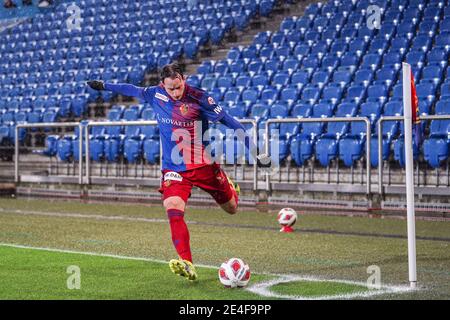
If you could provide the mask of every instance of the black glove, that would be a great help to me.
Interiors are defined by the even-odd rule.
[[[257,156],[257,163],[258,167],[262,167],[262,168],[266,167],[270,167],[271,165],[271,157],[269,155],[265,154],[261,154]]]
[[[105,90],[104,82],[102,81],[97,80],[93,80],[91,81],[87,81],[87,85],[89,85],[92,89],[102,91],[100,90]]]

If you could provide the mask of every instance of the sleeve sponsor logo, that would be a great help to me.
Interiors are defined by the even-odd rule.
[[[217,114],[220,114],[222,111],[222,107],[220,106],[218,106],[214,108],[214,112]]]
[[[216,104],[214,99],[212,97],[208,97],[208,102],[211,106],[212,105]]]
[[[168,102],[169,100],[170,99],[166,96],[162,94],[158,93],[156,93],[155,96],[157,98],[164,101],[164,102]]]

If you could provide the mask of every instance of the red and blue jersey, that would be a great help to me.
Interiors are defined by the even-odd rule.
[[[197,168],[212,163],[204,151],[206,146],[202,136],[209,127],[209,121],[215,122],[219,121],[227,115],[221,107],[204,91],[186,84],[184,93],[181,99],[177,100],[172,99],[162,85],[143,88],[135,87],[130,85],[110,84],[108,83],[104,86],[109,90],[126,95],[135,96],[151,104],[156,115],[160,132],[162,147],[162,170],[169,170],[177,172],[181,172]]]

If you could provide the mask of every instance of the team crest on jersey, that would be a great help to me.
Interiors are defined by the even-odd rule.
[[[168,97],[162,94],[158,93],[156,93],[155,96],[157,98],[164,101],[164,102],[168,102],[169,101]]]
[[[186,115],[188,113],[189,109],[188,105],[184,104],[181,104],[180,108],[179,108],[182,115]]]
[[[208,97],[208,101],[210,105],[212,105],[216,104],[214,99],[212,97]]]

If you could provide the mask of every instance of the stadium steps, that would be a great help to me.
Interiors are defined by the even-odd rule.
[[[201,57],[196,61],[188,64],[186,64],[186,69],[185,71],[186,75],[192,75],[197,73],[197,68],[206,60],[215,60],[217,61],[226,58],[229,50],[233,47],[240,46],[247,46],[251,44],[254,38],[259,32],[270,31],[274,32],[278,30],[283,19],[288,16],[301,16],[309,4],[318,2],[320,1],[313,1],[310,0],[306,1],[301,1],[291,4],[286,4],[276,7],[270,16],[266,18],[264,17],[258,18],[253,21],[245,32],[240,32],[236,34],[237,40],[232,42],[230,41],[224,43],[211,52],[211,56]],[[233,36],[227,38],[233,38]]]

